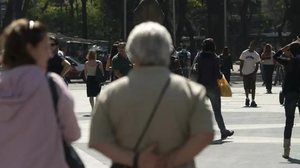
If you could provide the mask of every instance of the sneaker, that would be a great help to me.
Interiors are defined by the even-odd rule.
[[[245,101],[245,106],[249,107],[250,103],[250,101],[247,97]]]
[[[271,90],[267,90],[267,94],[272,94],[272,91]]]
[[[221,134],[221,139],[224,140],[228,137],[232,136],[234,133],[234,131],[232,130],[226,130],[225,132]]]
[[[252,101],[250,106],[253,107],[257,107],[257,105],[255,101]]]

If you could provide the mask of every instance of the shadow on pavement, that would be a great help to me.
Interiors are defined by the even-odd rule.
[[[288,161],[291,163],[296,164],[300,164],[300,160],[298,159],[293,158],[289,158]]]
[[[211,145],[220,145],[225,143],[229,143],[233,141],[222,140],[220,139],[218,140],[214,140]]]

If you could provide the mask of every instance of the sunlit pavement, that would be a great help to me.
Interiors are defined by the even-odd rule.
[[[236,131],[233,136],[223,141],[220,141],[220,135],[217,127],[215,123],[215,141],[199,155],[195,158],[197,167],[204,168],[295,168],[300,167],[300,140],[299,117],[298,112],[295,118],[295,125],[292,137],[291,158],[289,161],[282,158],[281,155],[282,151],[283,131],[285,118],[284,113],[284,109],[279,103],[278,94],[282,87],[277,86],[272,89],[273,94],[266,94],[266,90],[260,81],[257,85],[256,103],[259,104],[257,108],[244,107],[245,97],[241,81],[233,81],[232,87],[233,97],[227,98],[222,98],[222,109],[223,115],[227,128]],[[73,83],[68,86],[75,98],[75,109],[82,132],[82,136],[74,145],[84,161],[87,168],[106,168],[110,166],[110,160],[97,152],[88,148],[87,144],[89,136],[90,117],[84,117],[90,114],[91,109],[86,95],[85,84],[81,83]]]

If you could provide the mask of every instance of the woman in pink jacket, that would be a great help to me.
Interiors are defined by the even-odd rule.
[[[0,73],[0,167],[7,168],[67,168],[68,166],[65,160],[63,151],[62,138],[68,143],[74,141],[80,137],[80,130],[75,117],[73,109],[74,104],[71,95],[68,91],[64,82],[58,75],[51,74],[56,86],[58,94],[58,122],[57,119],[46,75],[47,62],[50,56],[50,48],[49,41],[46,29],[40,22],[29,21],[25,19],[20,19],[13,22],[4,30],[1,38],[2,50],[2,63],[3,68]]]

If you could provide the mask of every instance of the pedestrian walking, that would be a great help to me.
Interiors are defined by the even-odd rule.
[[[230,136],[234,135],[234,131],[230,130],[227,129],[225,125],[223,117],[221,111],[221,97],[220,90],[217,83],[217,80],[222,78],[222,74],[220,71],[219,64],[219,60],[215,52],[215,46],[214,42],[212,38],[208,38],[203,41],[202,46],[202,52],[199,53],[196,57],[195,63],[197,64],[196,68],[197,74],[197,82],[205,86],[207,92],[207,96],[209,99],[211,103],[216,121],[220,130],[221,135],[221,139],[223,140]]]
[[[56,37],[52,36],[50,36],[51,53],[52,53],[50,58],[48,62],[48,72],[53,72],[59,75],[63,78],[64,78],[65,82],[68,83],[66,78],[65,77],[67,73],[70,69],[71,68],[71,64],[65,59],[63,55],[59,52],[58,47],[58,41]]]
[[[220,59],[220,67],[221,71],[224,75],[228,83],[230,83],[231,70],[233,70],[233,64],[231,54],[230,55],[228,47],[224,47],[223,50],[222,55],[221,53],[219,57]]]
[[[270,44],[266,44],[264,47],[263,52],[261,55],[261,63],[263,67],[264,71],[261,73],[264,73],[264,78],[266,89],[268,94],[271,94],[272,92],[272,83],[274,68],[274,64],[273,55],[276,53],[272,50],[272,46]]]
[[[86,80],[87,96],[88,98],[89,96],[89,100],[92,110],[94,106],[94,98],[100,93],[101,89],[101,85],[96,78],[96,72],[98,67],[100,69],[103,76],[104,76],[103,64],[102,63],[100,60],[96,60],[97,56],[96,52],[94,51],[89,51],[86,57],[87,59],[86,63],[85,61],[85,66],[84,71]]]
[[[112,62],[112,68],[114,75],[116,78],[120,78],[127,75],[129,71],[133,68],[133,65],[130,60],[129,60],[125,51],[125,47],[126,43],[124,42],[119,42],[118,47],[118,54],[113,57]]]
[[[178,59],[181,67],[183,76],[187,78],[191,77],[190,76],[191,59],[191,53],[187,50],[186,45],[182,45],[182,49],[179,51],[177,55],[178,55]]]
[[[275,74],[274,81],[273,85],[276,86],[278,82],[279,85],[282,85],[284,77],[284,66],[280,64],[276,61],[274,59],[275,63]]]
[[[285,98],[285,102],[284,104],[286,120],[285,122],[284,137],[283,146],[284,150],[282,156],[287,159],[289,158],[290,153],[291,139],[292,131],[294,123],[295,112],[297,105],[300,113],[300,38],[298,37],[299,38],[295,41],[287,45],[281,49],[274,55],[274,59],[285,67],[285,76],[283,86],[283,90],[282,92]],[[291,55],[290,59],[287,59],[280,56],[283,54]]]
[[[3,30],[1,38],[2,46],[4,51],[3,56],[3,63],[4,69],[0,73],[0,149],[0,168],[69,168],[65,159],[63,144],[63,140],[68,144],[76,140],[80,137],[80,130],[74,112],[74,101],[64,82],[61,77],[54,73],[49,73],[49,78],[51,78],[56,86],[58,99],[57,108],[56,112],[49,85],[46,75],[48,60],[51,54],[49,43],[49,38],[45,26],[41,23],[37,21],[29,21],[25,19],[20,19],[14,21]]]
[[[107,70],[110,74],[110,81],[114,81],[115,79],[115,77],[112,71],[112,59],[117,53],[118,55],[118,43],[120,42],[116,41],[111,47],[110,53],[107,59],[106,68],[105,66],[106,72]]]
[[[183,75],[182,68],[180,62],[178,58],[177,52],[174,47],[172,50],[172,52],[170,56],[170,61],[169,68],[171,72],[179,75]]]
[[[175,167],[190,168],[194,168],[195,164],[193,158],[213,141],[213,132],[211,114],[209,107],[205,100],[205,89],[204,87],[181,76],[171,73],[168,67],[170,61],[169,57],[172,49],[172,41],[171,36],[166,28],[157,23],[151,22],[147,22],[136,26],[129,35],[126,50],[128,55],[135,65],[128,75],[111,83],[104,89],[97,99],[95,109],[95,114],[92,119],[89,146],[101,152],[112,160],[116,167],[116,163],[132,167],[149,168]]]
[[[243,81],[246,98],[245,102],[245,106],[249,108],[249,104],[251,107],[257,107],[257,105],[255,101],[256,81],[256,75],[259,65],[260,61],[260,57],[258,53],[255,50],[256,45],[255,41],[251,41],[248,49],[244,50],[239,58],[241,62],[240,65],[240,75],[243,76]],[[252,98],[251,105],[250,105],[249,94],[251,90]]]

